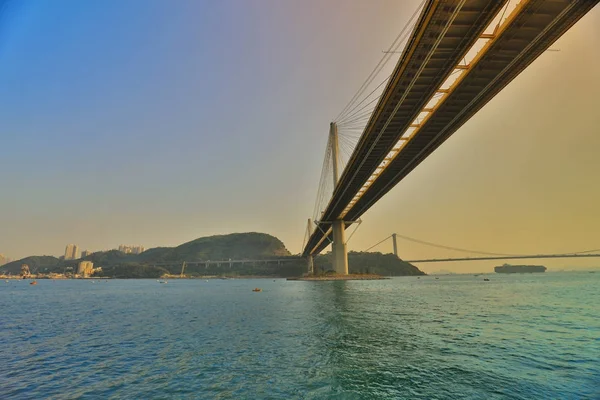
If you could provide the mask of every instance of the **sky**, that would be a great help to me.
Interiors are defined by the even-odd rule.
[[[32,255],[62,255],[68,242],[93,251],[114,248],[121,244],[140,244],[148,247],[176,245],[206,235],[253,231],[270,233],[281,239],[293,254],[301,251],[307,219],[312,214],[329,125],[345,106],[411,16],[420,1],[243,0],[106,0],[0,1],[0,129],[0,252],[14,259]],[[600,248],[600,156],[600,118],[597,95],[600,91],[600,7],[596,7],[551,47],[560,51],[546,52],[368,212],[347,245],[352,250],[364,250],[394,232],[443,245],[503,253],[556,253]],[[403,259],[462,256],[467,254],[399,241],[399,253]],[[486,271],[499,262],[419,264],[426,273],[443,269],[458,272]],[[600,266],[600,259],[543,260],[551,270]],[[392,252],[389,240],[372,250]]]

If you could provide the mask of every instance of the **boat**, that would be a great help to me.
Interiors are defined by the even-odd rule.
[[[162,284],[166,284],[169,282],[165,280],[158,280],[158,283]]]
[[[545,266],[537,265],[517,265],[503,264],[502,266],[498,266],[493,269],[497,273],[541,273],[545,272],[547,268]]]
[[[482,279],[485,281],[490,281],[490,279],[486,278]]]
[[[35,280],[34,280],[30,282],[30,285],[37,285],[37,281]]]
[[[262,292],[262,289],[260,288],[255,288],[251,291],[256,292]]]

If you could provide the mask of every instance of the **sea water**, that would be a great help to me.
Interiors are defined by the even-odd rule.
[[[155,280],[41,280],[34,286],[25,281],[0,281],[0,399],[168,399],[600,399],[600,273],[547,273],[540,274],[474,275],[402,277],[378,281],[303,282],[281,280],[171,280],[161,285]]]

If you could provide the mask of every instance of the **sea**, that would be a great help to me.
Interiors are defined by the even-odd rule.
[[[279,279],[169,280],[166,285],[153,280],[39,280],[35,286],[25,281],[0,281],[0,399],[600,399],[600,273],[583,272],[396,277],[388,280],[308,282]]]

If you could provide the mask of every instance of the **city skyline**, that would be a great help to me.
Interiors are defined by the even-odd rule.
[[[278,236],[292,253],[298,253],[314,202],[328,125],[353,95],[419,3],[386,1],[371,5],[316,2],[259,3],[263,8],[225,2],[209,5],[191,2],[172,6],[152,1],[144,14],[135,3],[107,2],[101,5],[64,0],[62,8],[36,2],[15,6],[12,18],[3,24],[9,34],[0,45],[0,133],[8,153],[0,162],[0,173],[6,193],[0,201],[0,219],[7,228],[0,235],[1,250],[14,259],[32,255],[53,254],[73,237],[96,249],[111,248],[111,243],[146,243],[147,247],[174,246],[199,237],[236,232],[259,231]],[[594,184],[600,164],[596,156],[600,141],[595,132],[600,124],[594,93],[600,89],[600,10],[596,7],[552,47],[558,50],[543,55],[363,217],[363,223],[349,243],[349,250],[364,250],[394,232],[445,245],[506,253],[558,253],[598,248],[600,190]],[[464,255],[401,241],[399,251],[403,259]],[[470,264],[419,265],[425,272],[446,269],[461,273],[490,267],[485,263],[477,266]],[[544,264],[551,268],[572,265],[584,268],[600,264],[594,260],[551,260]],[[78,191],[70,193],[65,182],[82,182]],[[384,244],[373,251],[392,252]]]

